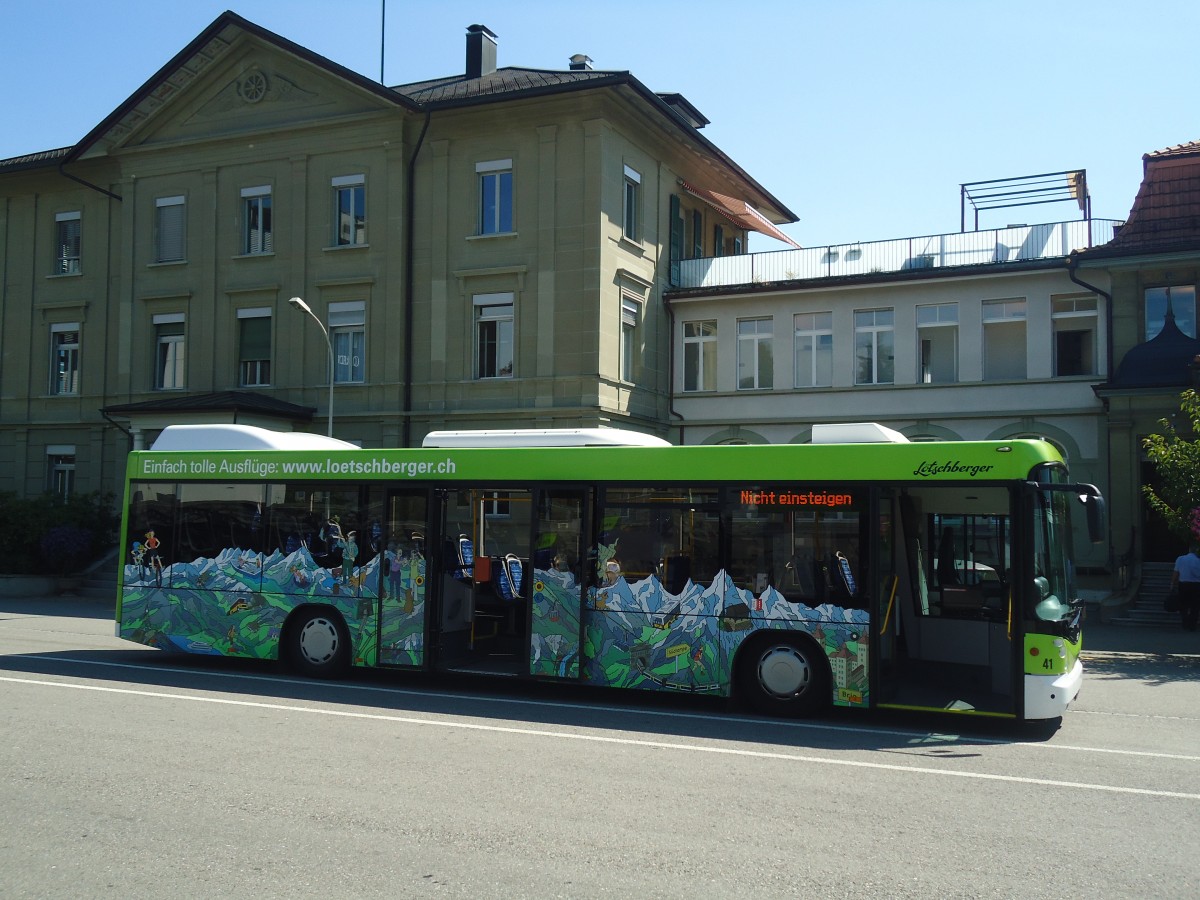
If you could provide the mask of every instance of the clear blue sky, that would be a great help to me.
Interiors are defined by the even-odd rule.
[[[1142,176],[1142,154],[1200,138],[1193,44],[1200,31],[1200,3],[1195,0],[1012,0],[1008,3],[943,0],[813,2],[809,0],[607,0],[595,4],[558,0],[386,0],[385,81],[389,86],[463,71],[465,28],[481,22],[499,36],[499,65],[562,69],[572,53],[587,53],[596,69],[628,70],[653,91],[682,93],[712,121],[705,134],[801,218],[784,230],[805,246],[958,231],[959,183],[1086,168],[1095,218],[1126,218]],[[381,0],[35,0],[0,0],[0,159],[74,144],[227,8],[348,68],[379,79]],[[980,227],[1078,218],[1078,208],[1065,204],[987,213]],[[754,236],[751,251],[782,249],[783,244]]]

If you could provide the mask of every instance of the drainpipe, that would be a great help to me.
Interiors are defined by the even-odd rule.
[[[414,246],[415,200],[414,196],[416,161],[430,123],[431,110],[426,108],[424,122],[418,139],[409,160],[407,173],[405,223],[406,233],[404,263],[405,267],[404,318],[403,406],[404,412],[401,447],[411,447],[411,438],[413,381],[413,364],[412,360],[415,280],[413,266],[415,251]]]
[[[118,201],[123,201],[122,197],[103,188],[65,171],[66,160],[58,163],[58,168],[59,174],[66,178],[107,196]]]
[[[675,392],[674,387],[674,366],[675,352],[674,335],[675,315],[670,300],[664,297],[663,302],[668,314],[669,328],[668,378],[669,413],[673,417],[680,420],[679,431],[679,446],[686,445],[684,417],[675,410],[674,405]]]
[[[1106,382],[1111,383],[1114,370],[1114,351],[1112,294],[1084,281],[1077,276],[1078,256],[1073,252],[1068,258],[1068,276],[1072,282],[1105,298],[1107,327],[1106,328],[1106,341],[1107,367]],[[1106,454],[1106,475],[1108,487],[1110,491],[1113,485],[1112,450],[1110,445]],[[1112,539],[1111,525],[1109,531],[1109,569],[1115,574],[1116,568],[1113,564],[1116,558],[1115,549]],[[1103,401],[1106,417],[1109,410],[1109,402],[1106,397]],[[1131,535],[1129,550],[1134,551],[1134,539]],[[1135,562],[1140,565],[1140,558]]]
[[[1114,369],[1114,344],[1112,324],[1113,316],[1111,293],[1103,290],[1080,279],[1076,274],[1078,267],[1078,258],[1073,252],[1068,258],[1068,275],[1071,281],[1090,291],[1099,294],[1105,298],[1107,314],[1106,341],[1107,368],[1106,380],[1111,382]]]

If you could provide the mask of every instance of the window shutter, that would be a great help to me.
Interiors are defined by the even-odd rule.
[[[270,360],[271,340],[271,317],[255,317],[241,319],[241,338],[240,361]]]

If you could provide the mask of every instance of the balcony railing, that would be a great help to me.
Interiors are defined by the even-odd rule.
[[[1094,219],[968,232],[730,256],[679,261],[678,288],[700,288],[874,274],[949,267],[994,265],[1015,262],[1066,257],[1071,251],[1108,243],[1120,221]]]

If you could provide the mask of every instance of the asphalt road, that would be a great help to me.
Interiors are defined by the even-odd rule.
[[[108,610],[79,602],[0,600],[0,896],[7,897],[699,897],[1180,898],[1200,895],[1200,637],[1097,629],[1085,660],[1089,673],[1081,699],[1057,728],[1031,728],[961,719],[842,714],[809,723],[766,720],[728,709],[724,703],[368,673],[332,685],[292,678],[269,666],[163,654],[115,640]]]

